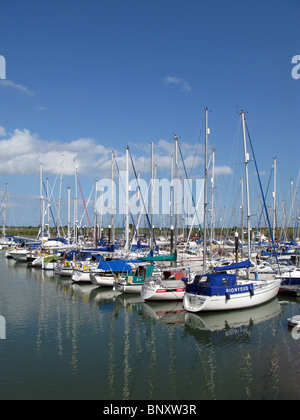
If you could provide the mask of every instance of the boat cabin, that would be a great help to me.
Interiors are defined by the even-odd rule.
[[[152,264],[141,264],[143,265],[138,265],[134,273],[129,274],[126,276],[127,280],[128,283],[141,284],[143,284],[146,278],[152,276],[155,269],[155,266]]]
[[[236,274],[220,273],[212,273],[210,274],[200,275],[196,275],[192,284],[188,284],[186,287],[186,291],[189,293],[199,294],[207,296],[220,295],[226,295],[228,289],[236,286]]]

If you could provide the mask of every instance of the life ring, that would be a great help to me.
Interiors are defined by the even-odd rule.
[[[69,261],[65,261],[64,266],[66,267],[70,267],[70,262]]]
[[[83,267],[83,271],[89,271],[89,266],[88,265],[84,265]]]

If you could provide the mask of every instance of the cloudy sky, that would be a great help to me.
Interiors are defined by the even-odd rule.
[[[274,157],[277,158],[278,198],[281,203],[290,201],[290,179],[296,188],[299,170],[299,103],[300,81],[292,77],[292,58],[299,53],[299,27],[300,5],[298,0],[270,0],[245,2],[242,9],[237,1],[167,0],[158,1],[48,0],[2,0],[0,8],[0,55],[5,58],[5,79],[0,80],[0,191],[3,196],[4,184],[8,184],[13,224],[38,224],[39,170],[42,162],[44,179],[48,178],[57,202],[61,167],[63,176],[62,196],[65,204],[68,185],[74,197],[74,173],[76,161],[85,198],[89,197],[95,180],[109,176],[111,151],[115,153],[119,168],[125,169],[125,149],[128,144],[137,170],[148,180],[150,171],[150,142],[154,143],[154,156],[158,177],[170,176],[170,157],[174,152],[173,136],[177,134],[187,171],[193,177],[204,177],[204,108],[209,108],[209,158],[212,147],[216,148],[215,169],[217,178],[216,205],[220,211],[225,207],[229,220],[241,175],[243,158],[239,111],[244,109],[264,186],[268,183]],[[255,186],[253,209],[257,207],[258,190]],[[184,176],[182,162],[179,158],[180,173]]]

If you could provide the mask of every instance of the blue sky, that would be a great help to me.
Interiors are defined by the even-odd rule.
[[[236,145],[240,122],[239,111],[244,109],[264,187],[268,181],[273,159],[277,158],[277,201],[290,204],[290,179],[297,183],[299,168],[299,141],[300,81],[292,78],[292,57],[300,54],[299,33],[300,4],[298,0],[269,0],[245,2],[214,0],[207,1],[197,0],[110,0],[60,0],[0,0],[0,54],[6,59],[6,80],[0,80],[0,192],[7,181],[10,196],[11,224],[39,224],[39,166],[43,163],[44,177],[48,176],[57,198],[58,194],[58,175],[63,156],[63,201],[66,206],[66,192],[69,185],[74,195],[74,158],[78,163],[79,176],[86,200],[91,192],[95,179],[108,176],[110,165],[110,151],[114,150],[120,166],[124,168],[125,148],[128,144],[137,168],[146,179],[150,171],[150,142],[154,142],[155,160],[158,166],[158,177],[166,176],[170,164],[168,159],[173,152],[173,135],[178,135],[188,169],[193,176],[203,177],[203,151],[204,137],[202,127],[205,106],[209,107],[210,146],[216,148],[215,162],[217,178],[216,207],[226,209],[228,221],[231,214],[243,161],[242,148]],[[253,207],[255,212],[258,190],[254,187]]]

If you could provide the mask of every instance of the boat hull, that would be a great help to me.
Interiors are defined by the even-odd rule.
[[[248,292],[243,293],[231,294],[229,299],[226,295],[219,296],[215,295],[211,296],[198,295],[193,293],[185,293],[183,300],[183,304],[185,309],[190,312],[211,311],[221,311],[248,308],[262,304],[272,299],[277,296],[280,286],[281,280],[272,280],[274,281],[258,282],[254,286],[254,291],[253,295]]]
[[[295,275],[291,273],[284,273],[282,276],[281,284],[280,286],[279,293],[288,294],[300,294],[300,278],[299,274]]]
[[[143,285],[141,291],[141,297],[145,300],[160,301],[164,300],[165,301],[183,300],[183,298],[185,291],[185,286],[177,284],[170,285],[164,284],[153,284],[149,283]]]
[[[63,277],[71,277],[74,269],[71,267],[55,267],[55,273],[60,276]]]
[[[74,269],[72,274],[71,278],[73,282],[80,282],[78,283],[85,282],[90,283],[91,281],[90,276],[90,272],[88,271],[86,271]]]
[[[116,282],[114,286],[117,291],[121,293],[130,294],[141,294],[142,284],[124,283]]]
[[[10,256],[16,261],[19,262],[27,262],[27,253],[29,252],[22,250],[14,250],[9,252]]]
[[[95,285],[107,287],[113,287],[115,282],[115,276],[111,275],[92,274],[91,273],[90,278],[91,282]]]

